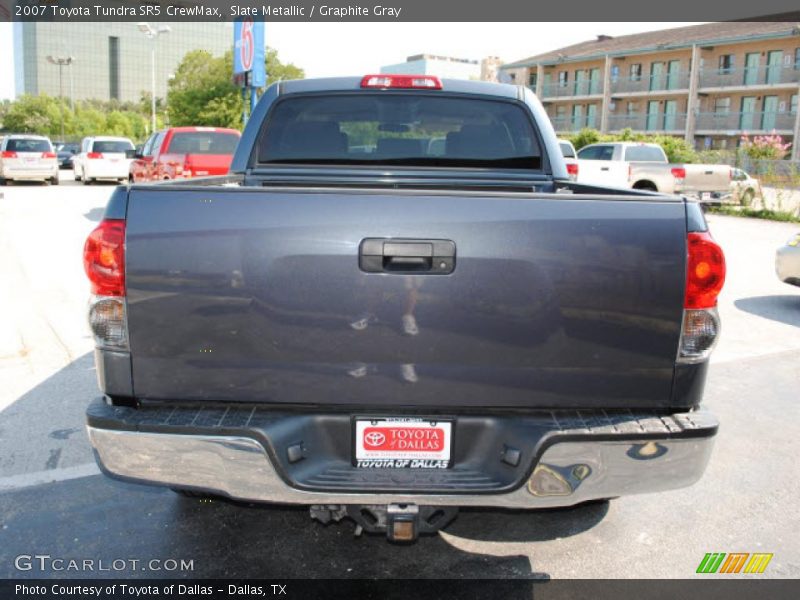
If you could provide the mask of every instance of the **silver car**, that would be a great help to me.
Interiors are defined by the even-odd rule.
[[[10,181],[25,180],[38,180],[57,185],[59,182],[58,159],[51,142],[47,137],[23,134],[6,136],[0,145],[0,184]]]
[[[776,272],[779,279],[784,282],[793,285],[800,286],[800,232],[794,236],[783,246],[777,250],[776,257]]]

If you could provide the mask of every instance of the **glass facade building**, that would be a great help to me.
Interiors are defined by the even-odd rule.
[[[73,57],[73,64],[62,68],[62,96],[77,100],[86,99],[138,101],[151,90],[151,49],[154,42],[138,30],[137,23],[108,22],[74,23],[38,22],[14,23],[15,92],[17,96],[24,94],[59,96],[59,66],[49,63],[46,57]],[[156,96],[164,99],[169,79],[186,53],[196,49],[203,49],[218,57],[231,48],[233,43],[232,23],[184,22],[172,22],[169,33],[159,35],[156,41]]]

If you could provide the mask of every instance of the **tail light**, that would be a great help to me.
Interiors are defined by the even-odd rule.
[[[724,284],[726,269],[724,255],[721,248],[707,232],[689,232],[687,239],[687,263],[683,321],[677,362],[682,363],[693,363],[705,360],[710,354],[718,338],[720,327],[719,317],[716,309],[718,296]]]
[[[566,166],[568,175],[571,180],[577,181],[579,169],[579,165],[576,163],[568,163]]]
[[[41,156],[42,158],[53,159],[57,156],[55,152],[43,152]]]
[[[361,84],[361,88],[402,89],[442,89],[442,84],[439,78],[435,76],[419,75],[394,75],[381,74],[377,75],[367,75],[362,78]]]
[[[684,182],[686,175],[686,169],[682,167],[675,167],[670,170],[675,180],[676,185],[680,185]]]
[[[0,153],[0,157],[5,158],[17,158],[17,153],[14,151],[3,151]]]
[[[128,349],[125,298],[125,220],[105,219],[91,232],[85,243],[83,257],[85,271],[90,281],[92,295],[89,306],[89,324],[95,339],[96,345],[101,348]]]
[[[104,158],[102,153],[94,152],[90,152],[88,153],[87,154],[87,158],[90,159],[100,159]]]

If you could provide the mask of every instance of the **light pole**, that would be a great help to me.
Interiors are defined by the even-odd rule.
[[[64,135],[64,113],[63,102],[62,69],[65,66],[69,66],[74,62],[74,57],[70,56],[64,57],[49,55],[46,58],[48,62],[58,66],[59,70],[59,100],[61,127],[61,142],[65,142]],[[71,109],[74,110],[74,105]]]
[[[169,33],[172,29],[167,25],[161,24],[156,27],[151,26],[148,22],[140,22],[137,26],[139,30],[152,41],[151,54],[151,120],[152,132],[155,132],[157,126],[156,121],[156,85],[155,81],[156,49],[156,41],[159,35]]]

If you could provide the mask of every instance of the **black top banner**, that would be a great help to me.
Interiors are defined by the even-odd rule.
[[[690,22],[744,20],[797,21],[800,27],[800,14],[797,10],[797,0],[729,0],[723,1],[671,0],[667,2],[643,2],[639,0],[574,0],[567,2],[544,0],[391,0],[297,0],[293,1],[243,0],[0,0],[0,21],[61,21],[90,22],[113,21],[230,21],[242,18],[265,21],[363,22],[500,22],[509,21],[542,22],[593,21],[601,22],[646,21]]]

